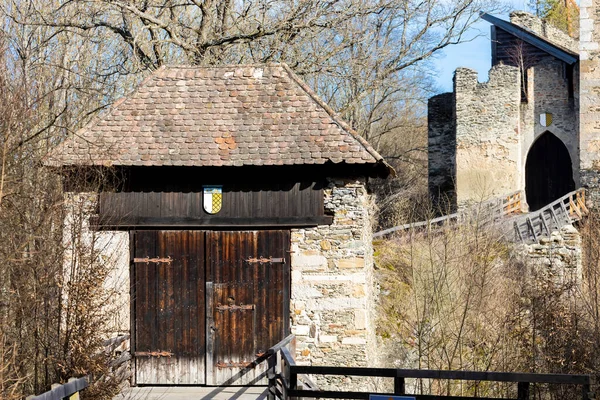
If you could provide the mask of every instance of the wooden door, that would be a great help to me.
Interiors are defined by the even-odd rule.
[[[166,384],[181,385],[205,383],[205,261],[204,257],[205,241],[205,233],[200,231],[136,231],[133,238],[134,260],[133,276],[134,288],[134,348],[136,379],[136,384]]]
[[[290,235],[288,230],[261,231],[211,232],[207,234],[207,384],[214,385],[239,384],[266,384],[266,362],[259,363],[261,356],[269,348],[284,338],[289,332],[289,257]]]

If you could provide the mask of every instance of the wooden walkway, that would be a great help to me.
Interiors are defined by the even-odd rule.
[[[267,387],[256,386],[250,387],[221,387],[179,386],[167,387],[169,386],[149,386],[145,387],[139,387],[127,388],[112,400],[196,400],[205,399],[228,400],[255,400],[267,398]]]
[[[585,204],[585,189],[579,189],[565,195],[537,211],[528,213],[521,211],[524,207],[523,192],[516,192],[506,196],[482,203],[461,212],[439,217],[431,220],[397,226],[375,233],[374,238],[382,237],[394,233],[401,233],[409,230],[430,231],[463,221],[476,220],[481,225],[499,226],[510,240],[526,243],[536,242],[542,237],[549,237],[552,231],[558,230],[563,226],[576,222],[584,218],[589,212]]]
[[[585,189],[580,189],[567,194],[537,211],[515,216],[510,220],[513,225],[515,240],[523,242],[536,242],[542,237],[549,237],[552,231],[555,231],[566,225],[576,222],[584,218],[589,212],[585,204]]]

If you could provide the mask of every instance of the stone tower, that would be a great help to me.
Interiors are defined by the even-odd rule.
[[[599,180],[600,162],[600,39],[600,0],[581,0],[580,5],[580,72],[581,76],[580,85],[580,138],[581,160],[580,167],[581,185],[587,187],[593,203],[597,204],[600,197],[600,184]]]
[[[429,190],[435,199],[446,201],[445,206],[455,210],[465,205],[521,191],[525,192],[530,209],[535,210],[575,189],[579,183],[579,86],[578,42],[527,12],[513,12],[510,22],[485,14],[481,18],[491,23],[492,68],[487,82],[479,83],[476,71],[460,68],[455,72],[453,92],[435,96],[429,100]]]

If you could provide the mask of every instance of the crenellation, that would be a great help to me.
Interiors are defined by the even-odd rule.
[[[520,27],[559,46],[556,50],[564,52],[564,59],[546,52],[543,48],[528,47],[530,65],[523,74],[520,65],[506,56],[509,46],[521,40],[508,30],[503,31],[502,59],[511,64],[497,63],[490,69],[488,82],[478,82],[476,70],[458,67],[454,75],[454,92],[433,97],[429,102],[429,186],[431,197],[436,201],[442,191],[452,200],[455,208],[460,209],[467,205],[520,191],[535,190],[536,181],[550,188],[542,195],[552,199],[539,200],[532,195],[532,203],[538,208],[540,200],[549,202],[574,189],[580,179],[580,158],[579,121],[580,89],[578,65],[567,64],[566,49],[572,49],[576,41],[530,14],[519,12],[510,15],[516,33]],[[552,164],[528,169],[528,160],[543,158],[545,143],[550,143],[562,160],[557,173],[551,172],[540,178],[535,171],[552,169]],[[588,141],[588,147],[600,147],[600,142]],[[550,183],[559,174],[561,181],[556,185]],[[541,137],[545,138],[539,146],[534,146]],[[582,87],[582,101],[586,95]],[[591,124],[596,125],[597,118]]]

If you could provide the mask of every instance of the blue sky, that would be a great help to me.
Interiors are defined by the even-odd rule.
[[[452,91],[452,79],[454,71],[459,67],[467,67],[478,71],[480,81],[487,81],[488,77],[488,72],[491,67],[490,23],[484,21],[480,21],[473,27],[472,36],[480,35],[473,40],[457,45],[450,46],[444,50],[444,54],[437,58],[434,62],[435,67],[438,71],[436,79],[436,83],[440,92],[447,92]],[[527,4],[527,0],[507,0],[513,10],[528,10]],[[508,21],[508,14],[503,15],[495,15]]]

